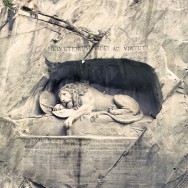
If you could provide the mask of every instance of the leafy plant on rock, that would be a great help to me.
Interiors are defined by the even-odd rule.
[[[11,9],[13,9],[14,4],[12,3],[8,0],[3,0],[3,2],[5,6],[6,7],[7,7]]]

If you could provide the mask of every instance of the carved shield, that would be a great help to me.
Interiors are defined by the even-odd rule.
[[[75,113],[75,110],[73,109],[61,109],[63,110],[56,111],[52,111],[52,113],[56,116],[61,118],[65,118],[69,117],[72,113]]]
[[[44,113],[49,114],[51,114],[52,111],[54,106],[56,105],[56,98],[54,94],[49,91],[44,91],[40,94],[39,101],[40,107]]]

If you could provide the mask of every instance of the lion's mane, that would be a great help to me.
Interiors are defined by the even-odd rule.
[[[80,96],[84,96],[88,90],[88,86],[84,83],[69,83],[71,84],[67,84],[61,88],[60,87],[59,93],[59,97],[62,90],[63,91],[67,91],[72,95],[73,107],[74,109],[78,109],[81,105],[82,107],[82,104]]]

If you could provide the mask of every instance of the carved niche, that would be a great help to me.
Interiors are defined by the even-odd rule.
[[[36,101],[36,107],[38,104],[38,110],[35,114],[41,117],[40,118],[31,120],[28,124],[29,134],[46,135],[74,135],[85,136],[92,135],[136,137],[155,117],[161,108],[162,97],[157,77],[153,69],[147,64],[126,59],[94,59],[86,61],[83,65],[80,61],[57,63],[53,63],[46,61],[49,69],[49,78],[45,83],[38,93],[38,98]]]

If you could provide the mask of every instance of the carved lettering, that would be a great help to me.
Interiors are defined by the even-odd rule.
[[[109,46],[100,46],[96,47],[98,49],[96,50],[103,51],[109,51]]]
[[[79,174],[84,182],[90,181],[94,187],[96,175],[98,176],[97,172],[92,171],[95,166],[99,171],[103,171],[108,168],[112,167],[121,154],[129,148],[134,140],[124,139],[117,139],[113,140],[109,139],[99,140],[88,139],[90,140],[82,139],[69,138],[67,139],[63,138],[61,139],[57,138],[53,138],[29,139],[25,138],[23,143],[26,143],[26,148],[24,152],[22,163],[22,168],[25,173],[25,171],[29,172],[31,171],[37,173],[38,175],[42,175],[45,173],[47,178],[52,179],[58,176],[52,172],[56,170],[63,173],[58,173],[59,182],[60,184],[65,183],[71,183],[68,181],[66,181],[65,174],[71,174],[73,179],[77,177]],[[125,163],[122,171],[117,171],[115,175],[117,177],[128,168],[127,163]],[[90,170],[92,174],[82,173],[85,169]],[[30,147],[34,141],[38,143],[34,146]]]
[[[119,47],[114,47],[113,50],[115,51],[119,51]]]
[[[141,46],[142,45],[138,45],[136,46],[126,46],[125,45],[124,50],[128,52],[137,51],[145,51],[149,48],[145,45]]]
[[[84,46],[63,46],[65,47],[53,45],[51,46],[49,46],[48,49],[49,51],[54,52],[62,51],[63,52],[74,52],[72,53],[78,52],[76,53],[83,52],[88,52],[91,48],[93,46],[88,45]],[[148,49],[147,45],[137,45],[133,46],[126,46],[122,47],[118,46],[112,47],[111,48],[114,52],[119,52],[123,47],[124,51],[128,52],[139,51],[146,51]],[[109,51],[110,51],[110,47],[111,46],[101,45],[94,48],[98,51],[104,52]]]

